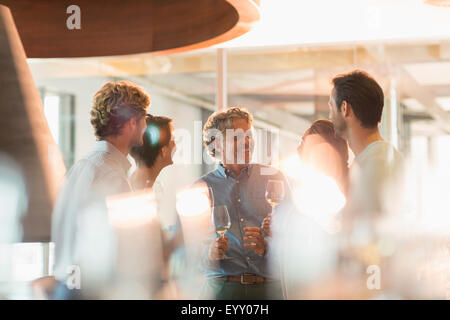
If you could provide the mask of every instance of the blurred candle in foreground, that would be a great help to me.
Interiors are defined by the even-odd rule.
[[[152,191],[144,190],[142,191],[106,197],[106,205],[99,203],[89,208],[80,221],[80,234],[79,257],[82,280],[82,287],[88,298],[99,299],[154,299],[160,287],[163,272],[162,237],[157,217],[155,196]]]
[[[210,233],[211,223],[211,212],[214,201],[212,191],[205,183],[200,183],[181,191],[177,195],[177,200],[176,207],[179,215],[184,237],[186,260],[187,264],[182,272],[179,285],[181,289],[181,298],[186,299],[197,299],[200,295],[203,283],[203,277],[199,270],[201,265],[202,251],[207,245],[208,237]]]
[[[117,241],[115,267],[115,273],[116,289],[111,292],[108,298],[129,299],[154,299],[160,287],[161,282],[164,271],[161,227],[157,215],[157,207],[154,192],[147,190],[141,191],[107,198],[108,216],[115,233]]]

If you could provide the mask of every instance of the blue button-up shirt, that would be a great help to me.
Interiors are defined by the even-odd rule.
[[[264,218],[272,211],[265,198],[265,192],[267,181],[271,179],[285,181],[285,198],[275,210],[275,214],[292,208],[292,199],[289,186],[283,174],[275,168],[257,164],[251,164],[243,169],[238,176],[220,164],[217,169],[203,176],[200,180],[206,183],[212,189],[214,206],[225,205],[229,211],[231,222],[231,227],[226,234],[229,244],[226,255],[232,259],[212,261],[208,260],[208,248],[214,238],[218,236],[214,231],[214,226],[210,226],[212,232],[202,251],[202,271],[205,277],[214,278],[232,275],[240,275],[244,273],[252,273],[263,277],[275,279],[279,278],[278,272],[269,267],[268,258],[270,251],[270,238],[266,237],[269,245],[264,255],[258,255],[252,250],[243,246],[245,233],[244,227],[260,227]]]

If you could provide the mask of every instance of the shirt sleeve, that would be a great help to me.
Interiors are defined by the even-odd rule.
[[[52,216],[52,241],[55,245],[55,277],[59,280],[64,280],[67,276],[67,267],[74,263],[74,252],[77,220],[80,211],[82,211],[84,206],[88,205],[89,191],[95,176],[95,171],[94,166],[87,161],[82,160],[67,172],[66,180],[55,204]]]

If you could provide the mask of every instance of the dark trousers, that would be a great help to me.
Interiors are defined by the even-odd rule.
[[[201,299],[226,300],[283,300],[283,295],[280,281],[271,281],[255,284],[242,284],[239,282],[234,282],[225,280],[207,279],[204,284],[202,292]]]

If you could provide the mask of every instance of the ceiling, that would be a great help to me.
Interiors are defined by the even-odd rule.
[[[423,0],[298,0],[261,0],[261,18],[252,31],[243,36],[220,45],[227,47],[245,47],[291,45],[313,45],[324,44],[361,43],[387,41],[396,43],[429,39],[441,40],[450,38],[450,7],[438,7],[427,4]]]
[[[227,49],[228,93],[228,105],[244,105],[254,110],[278,110],[280,122],[274,125],[285,126],[283,115],[296,119],[313,119],[318,116],[327,116],[328,110],[327,102],[331,87],[330,80],[337,74],[360,68],[372,74],[382,86],[387,97],[393,87],[410,121],[429,123],[430,134],[450,132],[450,8],[435,7],[424,4],[422,0],[316,0],[312,1],[286,0],[261,0],[261,21],[248,34],[224,44]],[[186,53],[169,55],[144,54],[98,58],[64,59],[28,59],[35,77],[83,77],[96,76],[125,77],[145,81],[149,86],[156,85],[210,105],[214,104],[216,89],[216,47],[211,47]]]

